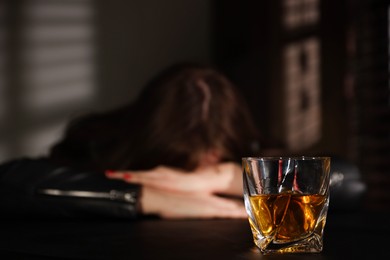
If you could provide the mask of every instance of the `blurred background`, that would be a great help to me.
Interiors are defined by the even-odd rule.
[[[390,195],[387,188],[390,184],[390,94],[389,65],[390,9],[388,0],[341,0],[337,1],[313,0],[248,0],[244,1],[222,0],[99,0],[2,0],[0,4],[0,162],[23,156],[37,157],[47,154],[49,147],[60,138],[67,122],[78,115],[115,108],[135,99],[144,84],[161,69],[180,61],[193,61],[211,64],[223,72],[238,85],[246,98],[264,138],[263,148],[287,151],[291,154],[324,154],[341,157],[358,165],[369,188],[366,206],[373,209],[387,208],[390,203]]]

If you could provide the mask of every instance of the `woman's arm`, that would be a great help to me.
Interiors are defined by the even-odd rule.
[[[140,199],[142,210],[142,214],[149,215],[156,215],[162,218],[171,219],[182,219],[193,218],[197,219],[214,218],[246,218],[247,216],[243,204],[235,200],[223,198],[217,196],[213,194],[199,193],[177,193],[145,186],[142,189],[142,195]]]
[[[160,166],[150,170],[142,171],[106,171],[106,177],[113,179],[120,179],[132,184],[139,184],[153,188],[159,189],[172,192],[186,193],[219,194],[225,195],[242,196],[242,182],[241,167],[238,163],[227,162],[199,168],[192,172],[186,172],[182,170],[163,166]]]
[[[199,168],[192,172],[187,172],[177,169],[168,167],[160,166],[148,171],[141,171],[133,172],[125,171],[121,172],[115,171],[109,171],[105,174],[110,178],[123,180],[129,183],[142,185],[142,194],[140,198],[140,202],[143,214],[150,215],[148,214],[157,215],[163,218],[244,218],[247,216],[242,202],[218,196],[218,194],[240,196],[242,196],[242,189],[241,168],[238,164],[232,163],[222,163],[211,166]]]
[[[77,170],[56,165],[45,159],[19,159],[0,166],[0,218],[84,218],[96,218],[101,217],[133,219],[140,215],[154,215],[164,218],[241,218],[246,216],[242,203],[222,198],[207,192],[176,192],[125,182],[118,180],[109,180],[102,174]]]

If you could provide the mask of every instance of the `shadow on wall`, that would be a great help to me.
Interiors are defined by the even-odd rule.
[[[139,1],[100,1],[87,0],[83,1],[17,1],[7,0],[0,3],[0,55],[1,59],[0,84],[0,162],[20,156],[40,156],[46,154],[50,146],[60,138],[67,122],[74,117],[87,112],[104,110],[118,106],[135,98],[142,86],[156,71],[176,61],[187,60],[210,62],[210,9],[208,1],[196,1],[185,3],[179,0],[170,1],[170,6],[157,0]]]

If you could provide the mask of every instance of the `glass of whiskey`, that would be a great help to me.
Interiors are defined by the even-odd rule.
[[[301,157],[250,157],[242,158],[244,198],[245,205],[254,242],[263,254],[272,254],[321,252],[323,248],[323,235],[329,203],[330,157],[312,157],[305,156]]]

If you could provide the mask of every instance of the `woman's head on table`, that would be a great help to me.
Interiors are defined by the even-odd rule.
[[[216,70],[207,66],[186,63],[171,66],[152,79],[143,89],[136,101],[118,109],[101,114],[90,115],[76,120],[71,123],[62,141],[53,147],[50,157],[55,161],[81,169],[105,171],[108,178],[122,180],[142,187],[141,206],[143,214],[155,214],[166,218],[245,217],[245,211],[242,203],[226,198],[226,196],[242,196],[241,167],[239,163],[242,157],[252,155],[257,152],[258,133],[244,99],[232,82]]]

